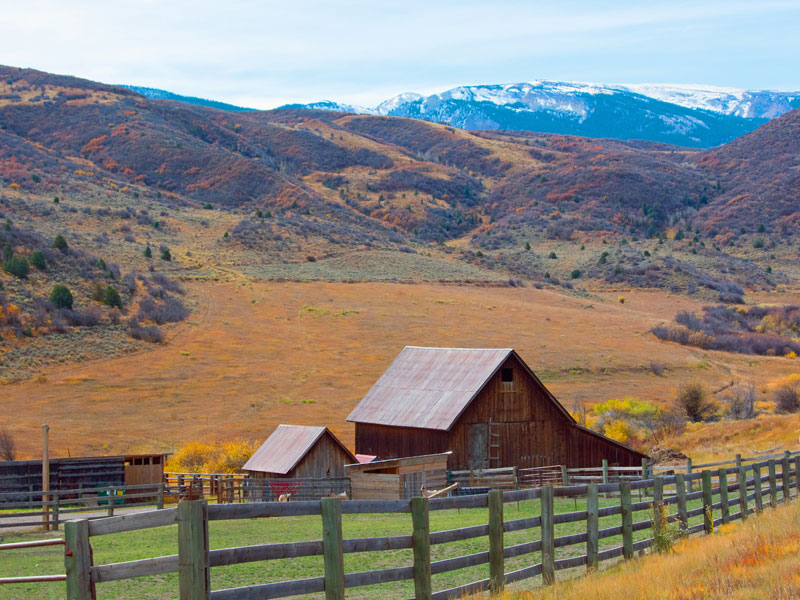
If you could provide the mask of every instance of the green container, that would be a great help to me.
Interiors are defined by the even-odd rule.
[[[114,505],[125,505],[125,500],[124,496],[125,494],[125,489],[114,489],[114,497],[112,501]],[[97,492],[98,498],[108,498],[110,490],[101,490]],[[107,506],[109,501],[108,500],[98,499],[98,506]]]

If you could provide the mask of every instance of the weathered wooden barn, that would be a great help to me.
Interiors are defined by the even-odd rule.
[[[513,349],[485,349],[405,347],[347,418],[355,424],[356,453],[373,454],[383,459],[453,451],[449,464],[452,470],[518,466],[524,468],[557,465],[572,467],[599,466],[604,458],[613,466],[638,466],[646,455],[579,425],[547,389]]]
[[[355,457],[326,427],[288,425],[280,424],[243,466],[243,470],[255,479],[294,479],[307,478],[320,479],[345,477],[344,465],[358,462]]]

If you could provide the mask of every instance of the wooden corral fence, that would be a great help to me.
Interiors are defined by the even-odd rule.
[[[90,518],[101,518],[114,515],[114,510],[126,506],[146,507],[152,505],[163,509],[164,497],[164,484],[143,484],[132,486],[83,487],[70,490],[30,491],[22,498],[19,493],[0,493],[0,497],[9,495],[1,505],[4,511],[0,513],[0,529],[43,526],[58,531],[59,525],[73,518],[74,513],[102,511],[104,513]]]
[[[414,580],[415,599],[448,599],[486,590],[498,593],[508,584],[539,576],[546,585],[554,583],[556,571],[584,566],[591,569],[601,561],[622,557],[629,559],[638,551],[650,547],[669,523],[678,522],[686,535],[698,532],[712,533],[715,527],[798,496],[790,490],[800,488],[800,458],[785,456],[779,460],[772,459],[751,464],[603,484],[595,483],[505,491],[493,490],[487,494],[446,498],[381,501],[326,498],[315,501],[209,505],[202,501],[183,501],[175,508],[92,521],[82,520],[67,522],[64,536],[70,551],[66,558],[67,596],[78,600],[91,600],[95,584],[177,571],[181,599],[243,600],[276,598],[324,592],[326,599],[343,599],[348,589],[393,581]],[[314,541],[267,544],[211,550],[209,546],[209,522],[234,519],[277,518],[303,515],[322,515],[320,538]],[[178,524],[178,554],[112,564],[92,565],[91,537]],[[298,557],[323,556],[324,571],[318,576],[304,579],[212,590],[212,569],[224,565]],[[358,513],[411,513],[412,528],[407,535],[373,538],[343,539],[341,515]],[[413,564],[365,572],[345,573],[345,553],[413,549]],[[444,531],[430,532],[429,511],[465,508],[488,508],[487,524]],[[489,564],[489,578],[434,592],[431,575],[483,564]],[[489,536],[486,551],[431,562],[431,545]],[[540,516],[506,521],[503,516],[504,504],[535,499],[541,503]],[[554,497],[586,497],[586,510],[555,514]],[[504,533],[524,530],[539,531],[525,543],[505,546]],[[555,524],[586,523],[584,532],[556,537]],[[531,555],[530,565],[507,573],[504,567],[506,558]],[[579,545],[580,556],[556,559],[556,549]],[[618,494],[620,502],[600,507],[600,494]],[[631,490],[653,491],[646,501],[632,502]],[[619,516],[618,525],[599,529],[599,518]],[[600,541],[620,536],[622,545],[601,550]],[[649,537],[634,542],[634,532],[649,532]],[[688,483],[699,484],[699,491],[689,492]]]
[[[165,473],[165,493],[168,497],[182,499],[205,499],[214,500],[218,503],[231,503],[277,501],[282,494],[288,495],[292,501],[301,500],[315,500],[331,495],[350,494],[350,479],[346,477],[321,479],[311,478],[283,478],[269,479],[253,478],[243,474],[183,473]]]

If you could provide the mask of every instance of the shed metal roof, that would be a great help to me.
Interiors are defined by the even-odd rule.
[[[381,425],[442,430],[449,430],[468,405],[509,356],[513,353],[511,349],[433,348],[406,346],[348,417],[348,421]]]
[[[343,450],[347,454],[349,459],[355,461],[355,457],[326,427],[289,425],[281,424],[276,429],[249,459],[242,468],[246,471],[255,471],[285,475],[296,467],[322,436],[327,433]]]

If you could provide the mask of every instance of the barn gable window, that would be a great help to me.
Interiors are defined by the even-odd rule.
[[[509,392],[514,390],[514,372],[513,368],[501,368],[501,388],[503,392]]]

